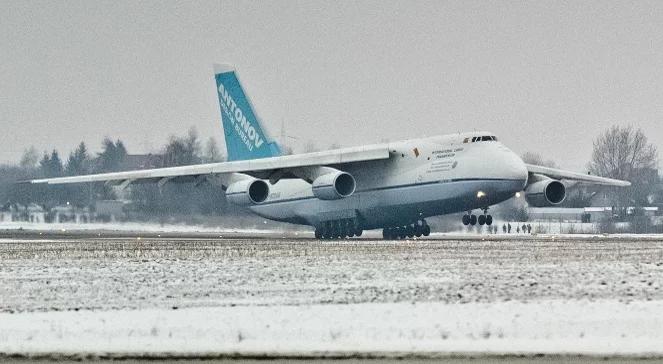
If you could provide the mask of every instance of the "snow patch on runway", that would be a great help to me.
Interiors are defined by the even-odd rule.
[[[160,353],[197,354],[250,353],[269,354],[362,353],[366,354],[413,353],[499,353],[610,354],[663,354],[663,301],[625,303],[611,300],[599,301],[543,301],[454,304],[436,303],[399,303],[293,306],[251,306],[101,311],[38,312],[14,314],[0,313],[0,353],[115,354],[141,354]]]
[[[282,231],[272,229],[244,228],[210,227],[205,226],[176,224],[159,224],[134,222],[116,223],[87,223],[83,224],[75,223],[40,223],[18,222],[0,222],[0,230],[23,230],[48,232],[71,231],[83,231],[104,232],[108,231],[129,232],[162,233],[218,233],[220,234],[227,233],[260,234],[269,235],[278,234]]]

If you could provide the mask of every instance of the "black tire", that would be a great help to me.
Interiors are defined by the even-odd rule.
[[[356,231],[355,229],[354,235],[357,237],[361,237],[363,233],[363,230],[359,229],[357,229]]]
[[[321,239],[322,237],[322,233],[320,229],[316,228],[314,234],[316,239]]]
[[[486,225],[492,225],[493,221],[493,219],[492,215],[487,215],[486,220]]]
[[[469,225],[471,221],[470,216],[471,215],[464,215],[462,218],[462,222],[465,226]]]
[[[484,225],[486,222],[486,216],[484,215],[479,215],[478,218],[478,224],[480,225]]]
[[[405,232],[407,237],[409,238],[413,238],[415,235],[415,227],[412,225],[407,225],[405,228]]]
[[[345,224],[345,235],[348,237],[353,237],[354,235],[354,228],[353,224],[351,220],[347,220]]]
[[[395,237],[398,239],[404,239],[406,235],[405,232],[405,231],[402,227],[398,227],[396,228],[395,229]]]
[[[425,236],[429,236],[431,232],[431,230],[429,225],[425,225],[423,228],[423,235]]]
[[[475,215],[471,215],[470,218],[470,225],[475,226],[477,222],[477,216]]]

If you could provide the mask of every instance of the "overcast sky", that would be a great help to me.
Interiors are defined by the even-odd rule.
[[[561,167],[582,170],[590,157],[593,137],[612,124],[630,124],[644,129],[659,150],[663,152],[663,1],[484,1],[432,2],[208,1],[3,1],[0,16],[0,162],[18,161],[25,147],[33,145],[40,151],[56,148],[65,156],[82,140],[97,152],[104,136],[122,139],[132,153],[157,152],[171,134],[183,135],[191,125],[205,138],[211,135],[223,142],[212,62],[234,62],[259,114],[275,137],[279,136],[282,121],[296,151],[310,140],[322,148],[334,143],[346,146],[470,130],[491,130],[516,152],[535,151],[555,160]]]

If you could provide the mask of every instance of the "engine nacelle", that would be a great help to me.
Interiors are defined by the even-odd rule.
[[[266,181],[252,178],[248,178],[231,184],[230,184],[226,190],[226,198],[231,203],[244,206],[258,204],[265,201],[269,194],[269,186]]]
[[[315,179],[312,184],[312,190],[314,195],[318,198],[324,200],[333,200],[348,197],[354,193],[356,186],[356,182],[353,176],[348,173],[340,171],[330,172],[332,173],[323,174]]]
[[[525,197],[529,205],[533,207],[543,207],[557,205],[562,203],[566,196],[566,188],[563,183],[557,180],[547,178],[531,184],[526,187],[525,192]]]

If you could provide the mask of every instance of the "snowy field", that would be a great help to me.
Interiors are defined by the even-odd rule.
[[[0,353],[73,353],[213,355],[227,353],[279,355],[346,355],[356,353],[386,355],[471,353],[496,354],[547,353],[613,355],[663,355],[663,241],[654,236],[609,238],[537,237],[515,240],[449,239],[409,241],[364,240],[323,242],[311,240],[258,238],[246,239],[144,238],[52,239],[36,234],[32,239],[0,239]]]

